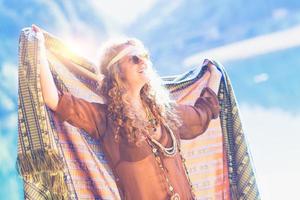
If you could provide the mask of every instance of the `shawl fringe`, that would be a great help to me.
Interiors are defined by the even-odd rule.
[[[26,154],[19,154],[17,158],[17,169],[20,176],[22,176],[25,181],[29,182],[33,182],[36,184],[40,184],[47,188],[51,194],[52,198],[57,199],[67,199],[69,194],[67,186],[65,182],[65,178],[63,170],[64,168],[64,163],[61,158],[59,154],[51,150],[43,150],[39,149]]]

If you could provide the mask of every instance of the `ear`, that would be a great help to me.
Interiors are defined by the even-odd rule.
[[[124,71],[122,66],[119,62],[118,64],[117,62],[116,67],[115,69],[120,79],[123,81],[125,80]]]

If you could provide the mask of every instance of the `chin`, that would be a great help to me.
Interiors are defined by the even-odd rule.
[[[144,80],[143,85],[144,85],[150,82],[150,79],[148,78]]]
[[[141,85],[141,89],[142,88],[150,81],[147,80],[143,80],[145,81],[142,81],[140,85]]]

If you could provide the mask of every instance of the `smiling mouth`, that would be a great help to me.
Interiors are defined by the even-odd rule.
[[[143,73],[147,70],[146,69],[142,69],[137,72],[139,73]]]

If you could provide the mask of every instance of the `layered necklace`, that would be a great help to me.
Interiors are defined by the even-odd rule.
[[[178,144],[175,136],[173,132],[169,127],[167,124],[163,123],[171,137],[172,141],[172,146],[170,147],[165,147],[155,139],[148,135],[147,136],[147,141],[149,145],[152,149],[152,151],[155,157],[155,159],[158,165],[161,170],[166,181],[167,186],[169,195],[170,195],[170,200],[180,200],[180,197],[178,193],[176,193],[169,179],[164,165],[159,154],[159,149],[166,157],[171,157],[175,156],[178,151]],[[146,108],[146,113],[148,121],[154,132],[155,131],[158,124],[157,120],[151,113],[148,108],[147,106]]]
[[[167,129],[169,134],[170,134],[172,142],[172,146],[170,147],[165,147],[159,142],[157,140],[150,136],[147,136],[148,139],[158,147],[165,156],[169,157],[173,157],[178,151],[178,146],[176,138],[173,132],[170,128],[166,123],[163,123],[164,125]],[[150,110],[146,106],[146,114],[148,121],[149,124],[153,131],[155,132],[158,125],[157,119],[152,115]]]

